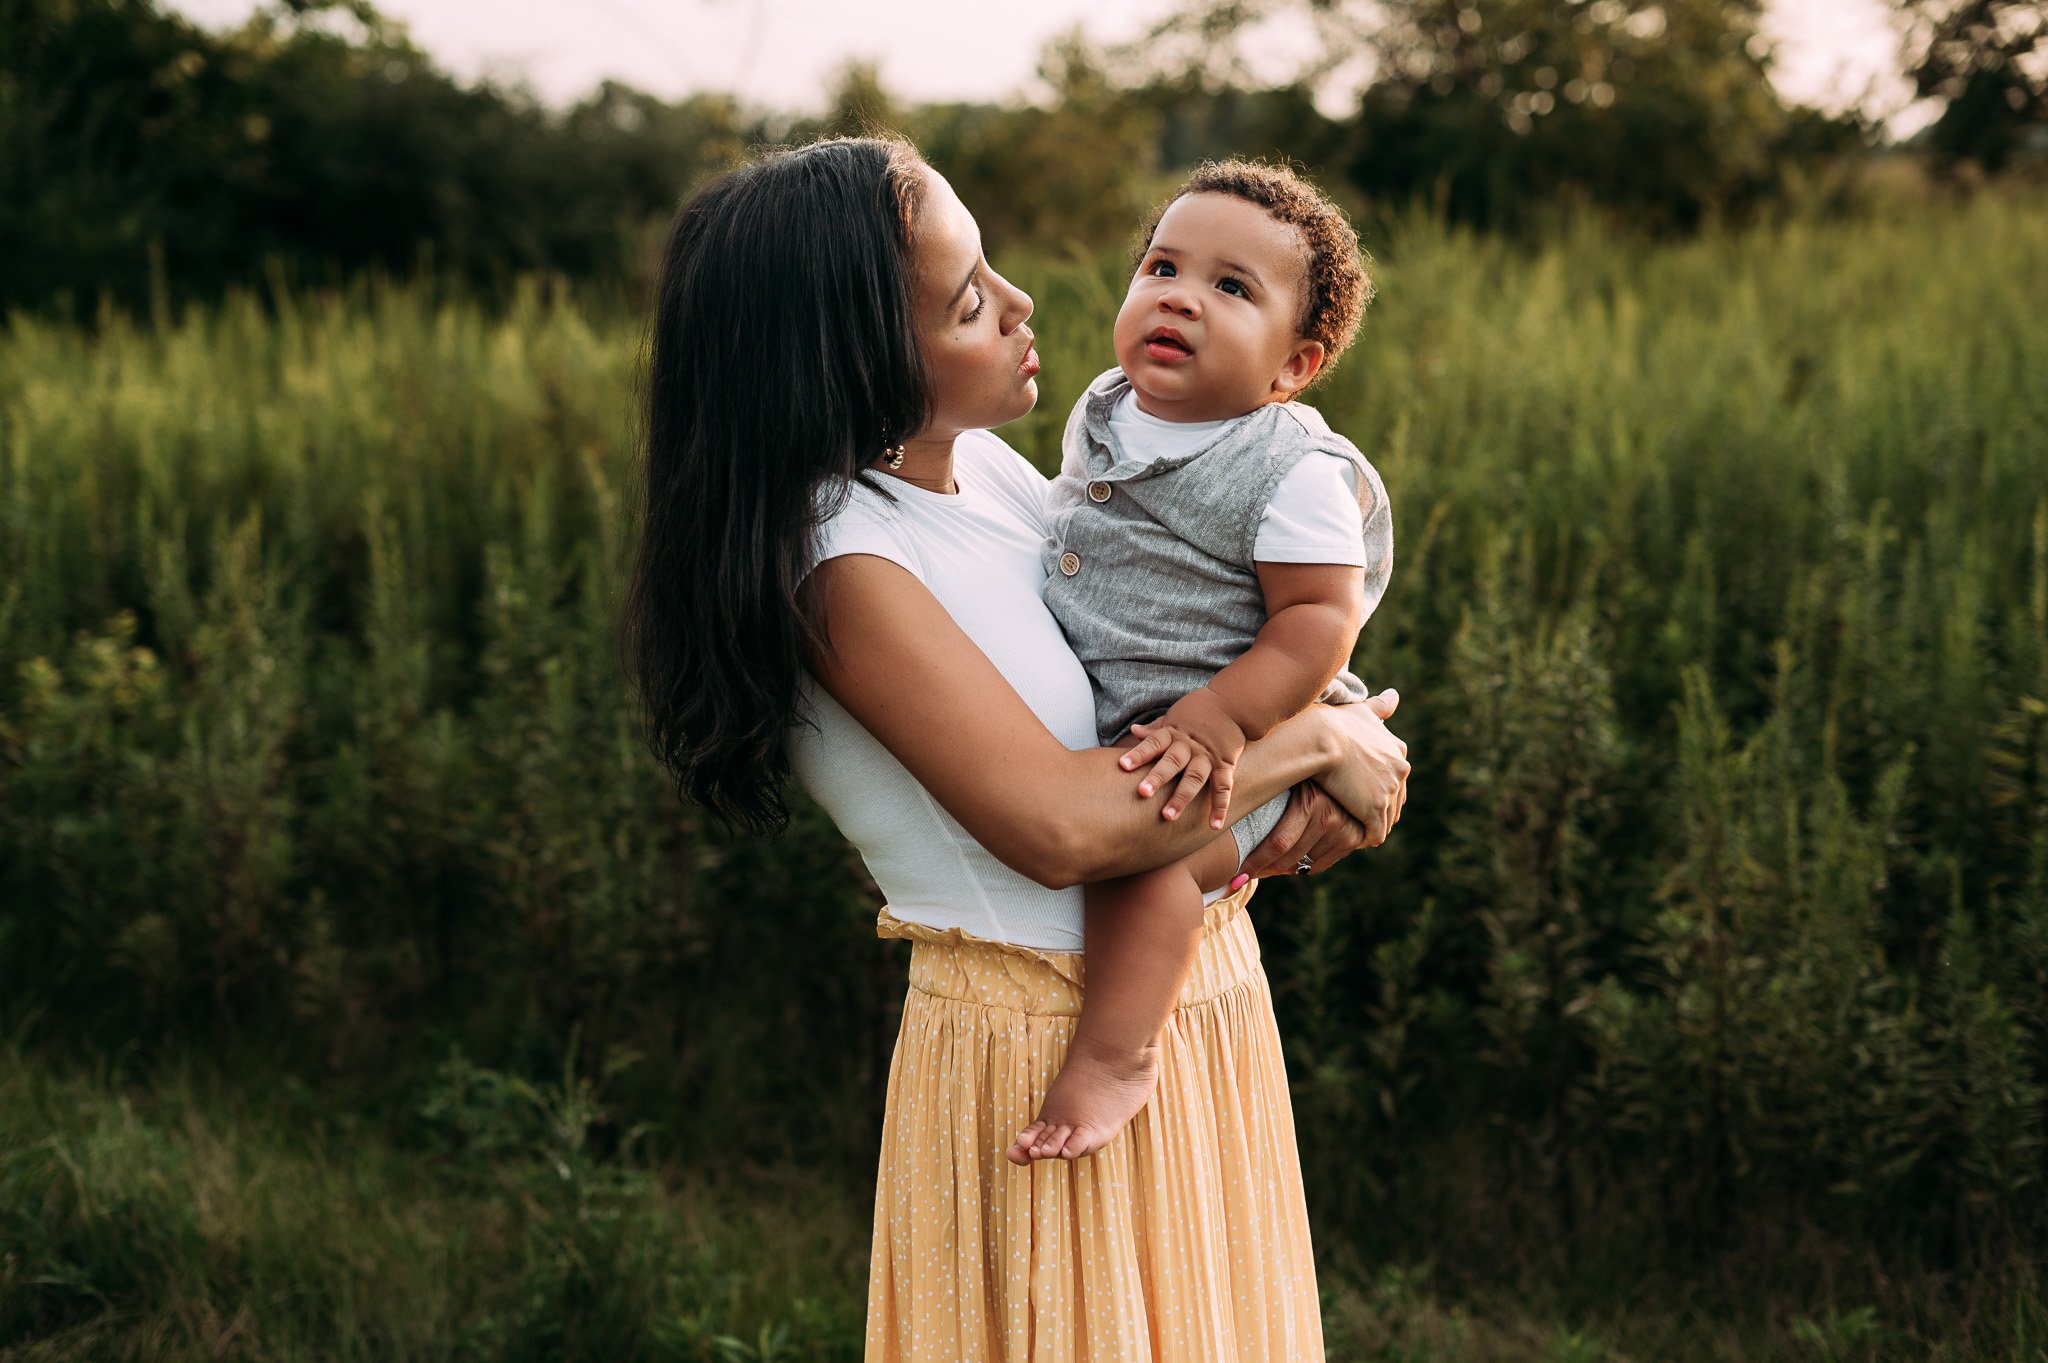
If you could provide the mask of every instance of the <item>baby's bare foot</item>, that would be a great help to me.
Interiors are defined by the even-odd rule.
[[[1135,1052],[1099,1047],[1078,1036],[1070,1046],[1063,1067],[1051,1083],[1037,1119],[1024,1129],[1005,1153],[1014,1164],[1027,1165],[1035,1159],[1058,1157],[1070,1160],[1091,1154],[1107,1145],[1148,1100],[1157,1084],[1160,1050],[1156,1041]]]

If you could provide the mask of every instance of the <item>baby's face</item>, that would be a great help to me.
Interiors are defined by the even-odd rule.
[[[1153,415],[1173,421],[1202,421],[1241,416],[1266,402],[1292,398],[1320,369],[1323,347],[1297,333],[1304,302],[1307,249],[1300,231],[1254,204],[1230,195],[1208,192],[1185,195],[1168,206],[1137,269],[1114,325],[1114,344],[1119,365],[1137,392],[1140,407]]]

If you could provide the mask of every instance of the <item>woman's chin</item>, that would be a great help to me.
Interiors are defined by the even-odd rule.
[[[1036,377],[1025,379],[1021,388],[1019,400],[1014,411],[1003,418],[1004,422],[1018,419],[1029,413],[1035,406],[1039,396]]]

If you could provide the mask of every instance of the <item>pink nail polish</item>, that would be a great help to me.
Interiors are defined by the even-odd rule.
[[[1244,873],[1240,873],[1231,880],[1227,887],[1229,891],[1234,892],[1249,883],[1250,876]]]

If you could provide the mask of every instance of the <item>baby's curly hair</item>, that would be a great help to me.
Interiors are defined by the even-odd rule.
[[[1178,199],[1194,193],[1225,193],[1265,209],[1277,220],[1294,226],[1302,232],[1308,254],[1300,336],[1323,344],[1325,356],[1322,372],[1326,374],[1355,337],[1364,308],[1374,295],[1356,233],[1341,210],[1310,182],[1288,167],[1243,160],[1202,163],[1149,218],[1139,235],[1132,266],[1134,271],[1151,245],[1164,212]]]

